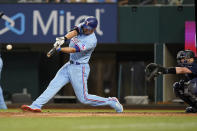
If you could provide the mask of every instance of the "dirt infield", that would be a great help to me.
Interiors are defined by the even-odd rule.
[[[113,116],[118,117],[124,117],[145,116],[177,116],[197,116],[197,113],[193,114],[195,113],[188,114],[184,113],[164,112],[165,113],[161,112],[153,113],[148,112],[132,113],[131,112],[127,113],[115,113],[103,112],[85,113],[80,112],[78,113],[72,113],[68,112],[64,113],[56,113],[52,112],[46,113],[39,113],[23,112],[0,112],[0,117],[109,117]]]

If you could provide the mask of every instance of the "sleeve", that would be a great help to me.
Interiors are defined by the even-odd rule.
[[[187,67],[193,74],[197,75],[197,64],[192,64],[192,65]]]
[[[95,43],[85,42],[84,43],[79,41],[77,42],[76,42],[74,47],[76,50],[76,52],[81,52],[90,50],[95,48],[96,46],[96,44]]]

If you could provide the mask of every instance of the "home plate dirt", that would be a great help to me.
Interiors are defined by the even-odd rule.
[[[177,116],[197,116],[197,113],[185,114],[187,113],[178,112],[180,113],[172,112],[158,112],[154,113],[146,112],[138,112],[140,113],[132,112],[119,113],[99,112],[93,112],[89,113],[85,112],[86,113],[78,112],[80,113],[64,112],[59,113],[53,112],[36,113],[26,112],[0,112],[0,117],[124,117],[145,116]]]

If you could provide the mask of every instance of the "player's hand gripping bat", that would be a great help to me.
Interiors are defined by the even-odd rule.
[[[58,37],[57,39],[56,37],[56,42],[54,44],[52,49],[47,53],[47,57],[51,57],[56,51],[57,49],[61,47],[61,45],[63,45],[65,41],[64,38],[65,37]]]

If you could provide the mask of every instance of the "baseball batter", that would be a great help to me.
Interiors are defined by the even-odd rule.
[[[3,93],[1,86],[0,84],[0,109],[7,109],[7,107],[4,100]],[[1,73],[3,65],[3,62],[0,54],[0,79],[1,77]]]
[[[0,84],[0,109],[7,109],[7,107],[4,100],[3,93],[1,86]],[[0,54],[0,79],[1,77],[1,73],[3,65],[3,62]],[[0,19],[3,18],[4,13],[2,12],[0,12]]]
[[[94,32],[96,28],[98,23],[96,18],[94,17],[88,17],[85,21],[77,26],[62,38],[57,38],[54,46],[58,46],[56,45],[59,44],[57,51],[59,51],[70,54],[70,60],[64,65],[60,69],[57,73],[53,80],[50,83],[47,88],[30,106],[26,105],[22,105],[21,108],[23,111],[40,112],[43,105],[49,101],[64,85],[70,82],[71,82],[72,85],[75,93],[79,101],[84,104],[88,104],[92,106],[109,106],[113,108],[118,112],[123,112],[123,108],[121,104],[119,103],[118,99],[114,97],[104,98],[99,96],[88,94],[87,82],[90,70],[89,64],[88,63],[92,53],[94,50],[97,44],[97,39]],[[71,39],[68,47],[61,48],[60,46],[68,39]]]

